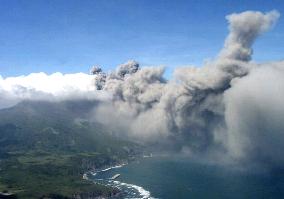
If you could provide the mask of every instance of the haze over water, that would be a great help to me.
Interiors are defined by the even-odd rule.
[[[274,173],[260,172],[245,170],[241,170],[213,165],[198,163],[187,158],[159,157],[154,157],[152,158],[146,158],[140,161],[132,163],[121,168],[113,169],[101,174],[100,177],[110,177],[118,173],[122,175],[117,180],[124,183],[133,184],[140,186],[151,193],[151,197],[156,198],[170,199],[177,198],[181,199],[198,198],[212,198],[225,199],[230,198],[234,199],[251,198],[284,198],[284,190],[282,189],[284,186],[284,172],[279,171]]]

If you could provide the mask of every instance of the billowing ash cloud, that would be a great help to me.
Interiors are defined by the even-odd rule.
[[[226,18],[229,22],[230,26],[229,25],[230,33],[225,42],[224,48],[221,52],[220,57],[222,58],[235,59],[243,61],[248,61],[251,59],[252,51],[251,46],[258,35],[259,35],[271,27],[280,16],[277,11],[272,11],[266,14],[259,12],[247,11],[239,14],[232,14],[227,16]]]
[[[101,74],[102,72],[102,71],[101,67],[97,66],[93,66],[90,71],[90,74],[94,75],[97,74]]]
[[[165,142],[172,144],[174,148],[186,151],[191,154],[202,154],[206,156],[216,156],[228,159],[247,162],[264,162],[268,165],[284,165],[284,158],[280,155],[284,148],[283,144],[284,138],[284,105],[281,101],[284,96],[284,63],[280,62],[261,64],[257,64],[250,62],[252,54],[252,46],[256,38],[271,27],[279,17],[279,13],[275,10],[267,13],[249,11],[230,15],[226,17],[229,23],[229,34],[225,41],[223,48],[215,60],[208,62],[202,67],[187,67],[175,69],[173,80],[167,80],[163,77],[164,67],[140,67],[136,61],[130,61],[121,65],[114,71],[108,74],[104,73],[100,67],[92,67],[91,75],[81,74],[68,75],[54,74],[49,76],[44,74],[33,74],[23,77],[0,79],[0,92],[8,99],[14,99],[18,100],[38,98],[43,99],[75,99],[79,97],[86,97],[92,99],[100,99],[101,103],[94,109],[94,115],[92,119],[103,124],[115,132],[124,134],[132,138],[153,142]],[[43,78],[34,78],[41,75]],[[46,83],[41,83],[44,78]]]
[[[112,76],[115,76],[120,78],[124,78],[126,76],[124,75],[132,74],[137,72],[139,68],[139,65],[136,61],[132,60],[131,60],[126,63],[119,66],[118,67],[115,73],[112,73]]]
[[[227,127],[227,140],[226,145],[231,155],[240,159],[249,158],[249,159],[270,165],[284,166],[284,160],[283,153],[284,147],[284,106],[283,102],[284,96],[284,62],[279,62],[277,63],[269,63],[261,65],[251,70],[250,74],[240,79],[237,79],[232,82],[232,88],[226,91],[224,99],[226,108],[225,112],[225,116]]]
[[[103,86],[104,87],[106,79],[106,75],[99,66],[93,66],[90,71],[90,74],[95,76],[94,80],[94,84],[97,90],[102,90]]]
[[[109,91],[113,94],[113,100],[98,107],[95,120],[103,123],[117,131],[126,132],[133,136],[154,141],[166,139],[172,139],[177,148],[184,149],[192,154],[200,153],[209,154],[222,152],[224,156],[237,160],[256,161],[266,161],[275,165],[284,148],[282,136],[284,128],[280,121],[283,120],[284,113],[280,98],[284,93],[284,89],[278,87],[277,91],[282,94],[273,94],[274,100],[261,95],[266,95],[266,91],[254,87],[261,85],[270,92],[272,92],[265,71],[270,70],[270,76],[275,85],[283,85],[281,78],[283,74],[283,63],[277,63],[278,78],[273,78],[276,66],[268,63],[266,67],[249,62],[252,54],[252,45],[257,37],[272,26],[279,16],[279,12],[273,11],[264,14],[260,12],[247,11],[239,14],[234,14],[227,16],[230,32],[225,41],[224,47],[216,59],[200,68],[195,67],[177,68],[174,73],[175,79],[167,82],[163,77],[163,68],[141,68],[133,73],[126,72],[121,75],[116,74],[107,78],[104,90]],[[259,89],[258,103],[248,98]],[[266,108],[260,109],[262,98],[266,99],[270,105]],[[269,143],[265,143],[265,134],[272,134]],[[271,107],[281,107],[275,112]],[[269,119],[267,112],[275,116]],[[255,80],[254,84],[249,83],[249,79]],[[278,142],[277,149],[272,145]],[[264,75],[258,77],[258,72]],[[259,119],[260,113],[263,121]]]

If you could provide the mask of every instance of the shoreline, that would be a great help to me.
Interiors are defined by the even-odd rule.
[[[122,194],[128,194],[125,192],[131,192],[135,191],[137,196],[133,197],[137,199],[139,199],[137,198],[146,199],[152,199],[150,191],[147,190],[140,186],[133,184],[123,182],[113,179],[109,178],[97,179],[94,177],[98,174],[102,172],[106,172],[110,171],[114,169],[118,169],[123,167],[129,164],[130,163],[121,163],[123,164],[119,164],[102,169],[99,169],[94,171],[90,171],[84,174],[83,176],[85,176],[87,180],[88,180],[101,185],[110,186],[111,188],[118,189],[119,191],[118,196]],[[142,157],[141,159],[153,157],[154,156]],[[125,197],[130,198],[133,196],[128,196],[128,195]],[[93,176],[93,180],[92,178]]]

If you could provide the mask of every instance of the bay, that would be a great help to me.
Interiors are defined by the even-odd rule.
[[[243,170],[233,169],[227,166],[213,165],[193,161],[188,158],[176,157],[153,157],[151,158],[145,158],[121,167],[111,169],[98,173],[92,178],[93,180],[103,182],[112,186],[116,186],[124,191],[123,197],[128,198],[144,198],[183,199],[192,199],[207,198],[226,199],[230,198],[234,199],[253,198],[284,198],[284,171],[272,172],[254,172]],[[120,178],[113,180],[109,179],[116,174],[120,174]]]

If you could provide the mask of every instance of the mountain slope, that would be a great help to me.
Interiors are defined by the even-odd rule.
[[[141,149],[137,144],[122,140],[117,137],[112,136],[111,132],[106,131],[101,125],[94,123],[89,123],[87,119],[91,113],[94,106],[96,106],[96,102],[86,101],[79,101],[55,102],[57,103],[39,101],[35,102],[25,101],[11,108],[0,110],[0,188],[15,192],[21,198],[38,198],[44,195],[59,195],[71,198],[75,195],[84,192],[83,194],[90,193],[94,195],[103,195],[108,196],[116,192],[112,189],[97,185],[89,184],[81,179],[83,173],[88,170],[120,163],[128,160],[138,155]]]

